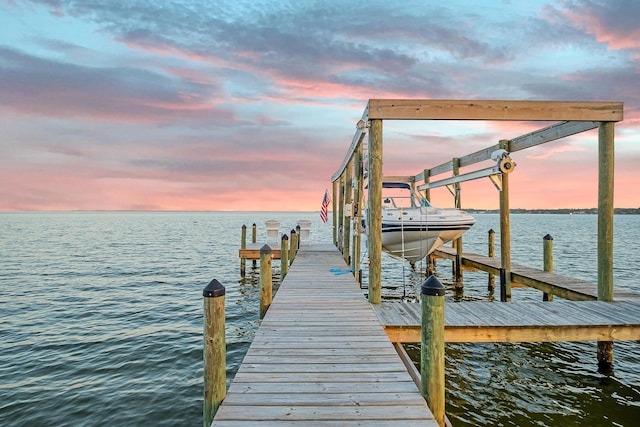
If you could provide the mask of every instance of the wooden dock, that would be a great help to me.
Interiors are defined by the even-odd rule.
[[[323,426],[437,426],[432,413],[379,322],[375,314],[335,246],[329,245],[303,245],[269,308],[212,424],[219,427],[312,425]]]
[[[511,263],[511,279],[513,283],[531,287],[558,297],[576,301],[596,301],[598,293],[597,284],[584,280]],[[462,257],[461,264],[463,268],[481,270],[499,276],[501,267],[500,258],[490,257],[473,253],[465,252]],[[640,299],[640,294],[631,291],[614,289],[614,300]],[[441,247],[433,253],[438,257],[454,261],[456,257],[456,250],[449,247]]]
[[[445,342],[532,342],[640,340],[640,301],[621,301],[613,302],[591,301],[561,301],[552,302],[532,301],[524,301],[504,303],[483,301],[450,303],[445,305]],[[394,303],[372,305],[388,336],[393,342],[412,343],[420,342],[421,309],[419,303]]]

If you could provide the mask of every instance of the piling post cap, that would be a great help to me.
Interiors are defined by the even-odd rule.
[[[256,223],[253,223],[252,226],[255,227],[256,227]]]
[[[543,239],[544,240],[553,240],[553,237],[549,234],[548,234],[544,236]]]
[[[272,252],[272,251],[271,247],[267,244],[266,244],[261,247],[260,252],[261,256],[263,254],[271,254]]]
[[[421,294],[428,296],[445,296],[445,289],[443,285],[435,275],[432,275],[424,281],[424,282],[421,286]]]
[[[217,279],[213,279],[203,290],[203,297],[219,297],[225,295],[225,288]]]
[[[245,224],[243,224],[242,227],[244,229],[246,229],[247,228]]]
[[[296,234],[296,230],[294,229],[292,229],[291,232],[291,234]]]
[[[495,234],[495,231],[492,229],[491,229],[487,232],[490,234]]]
[[[288,241],[289,239],[287,235],[285,234],[284,233],[281,239],[283,240],[287,240]]]

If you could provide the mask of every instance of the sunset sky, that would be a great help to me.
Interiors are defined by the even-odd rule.
[[[191,0],[176,1],[36,0],[0,0],[0,210],[256,210],[318,211],[325,189],[331,190],[331,177],[341,163],[369,98],[397,98],[543,100],[624,102],[624,120],[616,125],[615,207],[640,207],[640,0],[417,1]],[[513,154],[517,168],[510,176],[511,208],[584,208],[597,206],[597,129]],[[538,123],[385,121],[383,171],[391,175],[414,175],[427,168],[545,126]],[[462,185],[463,208],[498,208],[497,190],[487,179]],[[433,191],[434,204],[451,208],[454,200],[445,188]]]

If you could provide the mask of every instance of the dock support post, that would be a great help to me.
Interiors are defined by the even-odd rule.
[[[463,257],[463,248],[462,237],[458,237],[453,243],[453,245],[456,249],[456,258],[454,264],[455,265],[454,272],[454,281],[456,290],[462,290],[463,286],[463,275],[461,262]],[[461,209],[462,205],[461,200],[461,183],[454,183],[455,195],[455,209]],[[459,176],[460,158],[452,158],[452,167],[454,176]]]
[[[246,225],[242,224],[241,241],[241,249],[246,249],[246,233],[247,233],[246,229]],[[244,277],[246,272],[246,259],[242,257],[241,256],[240,264],[241,262],[240,269],[241,277]]]
[[[369,140],[369,208],[368,212],[369,218],[369,229],[368,248],[370,264],[369,269],[368,298],[369,302],[375,304],[380,304],[381,300],[381,268],[382,246],[381,242],[382,232],[382,156],[383,152],[382,145],[382,130],[383,132],[382,120],[378,119],[374,119],[370,121]]]
[[[297,249],[301,248],[300,247],[301,241],[301,229],[300,225],[296,225],[295,231],[296,229],[297,243]]]
[[[353,216],[353,212],[344,212],[345,216],[343,220],[343,256],[346,263],[350,266],[351,244],[351,219]],[[344,198],[344,202],[345,206],[352,204],[352,177],[353,161],[349,160],[344,173],[345,177]]]
[[[543,267],[544,271],[549,272],[553,272],[554,268],[553,263],[553,239],[551,235],[548,234],[543,237]],[[553,301],[553,294],[545,292],[543,294],[543,301]]]
[[[290,238],[290,242],[289,261],[289,265],[291,265],[295,259],[297,252],[297,245],[298,237],[295,230],[292,229],[290,233],[291,237]]]
[[[421,334],[421,359],[420,363],[421,379],[421,393],[425,398],[429,407],[440,426],[444,426],[445,414],[445,368],[444,345],[444,302],[445,288],[436,276],[431,276],[421,285],[421,311],[422,315]]]
[[[225,287],[214,278],[203,290],[204,304],[204,352],[203,356],[204,368],[204,391],[203,414],[203,427],[209,427],[219,407],[226,396],[226,352],[225,329]]]
[[[424,183],[427,184],[430,182],[430,178],[431,170],[429,169],[424,169],[423,173],[424,175]],[[425,197],[429,202],[431,201],[430,190],[431,189],[427,188],[425,190]]]
[[[337,180],[332,183],[332,212],[333,216],[332,218],[333,238],[333,242],[336,247],[338,247],[338,234],[337,213],[338,215],[337,208],[337,190],[338,182]]]
[[[254,245],[257,241],[257,227],[256,223],[253,223],[252,228],[252,243],[254,243]],[[256,261],[255,258],[252,262],[253,267],[256,267]]]
[[[495,231],[491,228],[488,232],[488,257],[495,258]],[[492,292],[495,288],[495,275],[489,272],[488,279],[488,286],[487,290]]]
[[[260,250],[260,282],[261,288],[260,311],[260,319],[263,319],[272,301],[272,250],[266,243]]]
[[[281,274],[280,283],[282,283],[288,272],[288,236],[284,233],[281,239],[280,259],[281,257]]]
[[[500,206],[500,212],[501,270],[501,301],[506,302],[511,302],[511,275],[510,244],[510,218],[509,195],[509,174],[502,173],[501,177]],[[509,140],[501,140],[499,144],[500,148],[509,151]]]
[[[352,255],[352,268],[356,281],[360,284],[362,284],[362,275],[360,266],[361,246],[362,222],[362,211],[361,207],[363,187],[362,154],[362,144],[361,144],[355,155],[355,170],[356,186],[354,190],[354,201],[353,199],[355,225],[354,236],[354,241]]]
[[[615,126],[614,122],[600,122],[598,135],[599,143],[598,211],[598,301],[613,301],[613,236],[614,204],[614,130]],[[613,341],[599,341],[597,353],[599,372],[607,374],[612,374],[613,356]]]
[[[344,251],[344,212],[345,198],[345,194],[344,171],[341,175],[339,180],[340,184],[339,194],[340,196],[340,202],[338,208],[338,248],[342,254]]]

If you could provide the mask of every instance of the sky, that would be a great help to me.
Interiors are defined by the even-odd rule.
[[[0,0],[0,210],[201,210],[224,211],[318,211],[326,188],[331,195],[331,177],[341,165],[368,99],[483,99],[624,102],[624,121],[616,124],[614,206],[640,208],[640,1],[632,0],[391,1],[219,0],[148,1],[66,0]],[[513,154],[517,167],[510,175],[510,207],[515,208],[588,208],[597,206],[597,129]],[[548,124],[511,122],[384,121],[383,172],[388,175],[415,175],[428,168],[542,127]],[[499,194],[487,178],[462,184],[462,207],[492,210],[499,207]],[[453,199],[446,188],[432,191],[433,203],[452,208]]]

